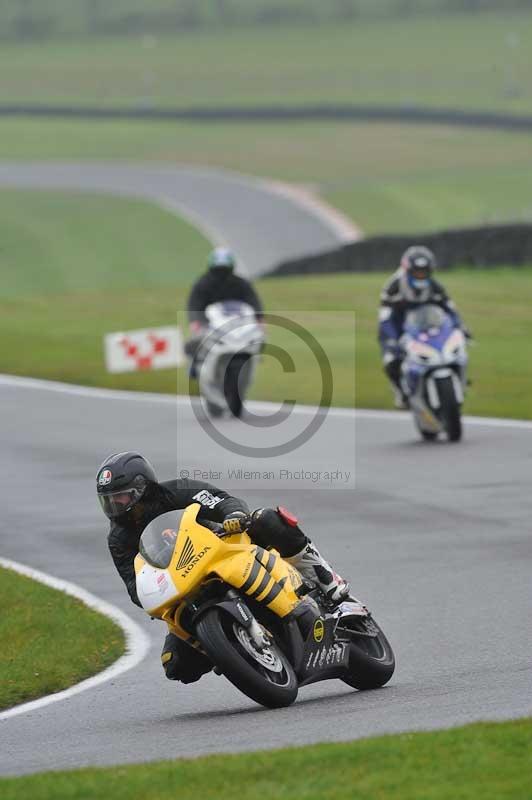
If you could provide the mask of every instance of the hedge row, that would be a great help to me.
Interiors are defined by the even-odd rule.
[[[515,132],[532,131],[532,114],[510,114],[480,111],[466,111],[459,109],[437,109],[414,107],[335,105],[277,106],[203,106],[183,108],[141,107],[120,107],[55,105],[45,104],[0,104],[0,117],[6,116],[87,119],[116,119],[207,122],[211,121],[232,123],[327,121],[343,122],[356,121],[381,122],[397,122],[402,124],[429,125],[439,124],[498,129]]]
[[[503,265],[520,265],[532,263],[532,224],[514,224],[449,230],[424,234],[375,236],[325,252],[281,263],[270,275],[287,275],[336,272],[361,272],[391,270],[397,267],[401,256],[405,249],[413,244],[422,244],[432,249],[436,256],[440,268],[450,269],[456,266],[483,267],[493,267]]]
[[[0,39],[49,39],[59,36],[124,35],[133,34],[179,32],[195,29],[271,25],[308,25],[367,18],[403,17],[437,13],[474,12],[500,10],[501,0],[327,0],[205,0],[88,0],[1,0],[0,5]],[[530,8],[532,0],[505,0],[505,10]]]

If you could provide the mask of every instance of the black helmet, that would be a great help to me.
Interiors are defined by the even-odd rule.
[[[111,519],[118,517],[130,510],[143,496],[149,484],[158,482],[152,465],[142,456],[134,451],[110,455],[101,465],[97,473],[96,481],[98,497],[103,510],[107,517]]]
[[[436,266],[436,259],[434,254],[428,247],[416,245],[408,248],[402,256],[400,264],[406,275],[409,286],[415,290],[420,290],[428,287],[431,275]]]

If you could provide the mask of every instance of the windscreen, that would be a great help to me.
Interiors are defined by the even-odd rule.
[[[228,300],[210,304],[205,311],[208,320],[216,324],[217,321],[222,322],[228,318],[237,317],[255,316],[255,312],[252,306],[242,301],[234,300]]]
[[[424,305],[417,309],[410,311],[407,316],[405,326],[408,328],[414,328],[421,331],[427,331],[433,328],[441,328],[445,322],[447,316],[443,310],[438,306],[432,304]]]
[[[178,531],[180,527],[183,511],[171,511],[157,517],[145,528],[141,536],[139,546],[139,552],[146,562],[156,568],[165,569],[170,563],[174,551]]]

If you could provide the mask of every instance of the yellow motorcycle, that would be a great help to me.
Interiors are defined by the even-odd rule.
[[[251,699],[269,708],[287,706],[295,701],[299,687],[322,680],[339,679],[358,689],[370,689],[382,686],[391,678],[395,665],[394,654],[384,634],[364,605],[352,598],[333,609],[319,589],[305,584],[298,571],[284,560],[275,549],[266,550],[254,544],[246,533],[227,535],[220,524],[197,518],[201,507],[197,502],[183,510],[157,516],[143,531],[135,564],[137,593],[144,610],[152,617],[165,621],[172,632],[210,658],[214,668]]]

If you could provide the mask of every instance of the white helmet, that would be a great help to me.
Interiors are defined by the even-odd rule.
[[[208,268],[215,270],[225,270],[231,272],[235,269],[235,259],[233,253],[228,249],[224,247],[216,247],[211,253],[208,260]]]

